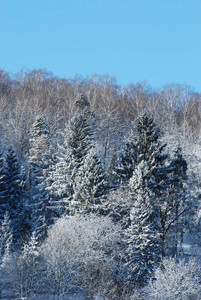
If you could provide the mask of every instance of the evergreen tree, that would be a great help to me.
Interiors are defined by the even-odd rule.
[[[116,149],[113,153],[113,154],[107,169],[107,177],[109,181],[111,184],[112,186],[115,182],[114,170],[117,158],[117,154]]]
[[[149,183],[150,179],[149,174],[149,169],[147,163],[142,160],[136,168],[129,182],[131,193],[131,197],[133,201],[133,206],[130,212],[130,225],[125,231],[127,246],[125,253],[126,264],[128,268],[128,280],[132,283],[138,286],[144,285],[149,279],[153,273],[155,266],[159,263],[160,259],[159,215],[156,207],[154,207],[154,196],[149,187]]]
[[[137,142],[136,146],[137,152],[137,160],[138,164],[142,160],[146,161],[150,171],[150,175],[152,175],[154,179],[150,186],[151,189],[155,195],[155,205],[159,211],[161,234],[161,256],[163,261],[165,254],[165,240],[167,235],[175,224],[176,233],[177,231],[178,223],[178,217],[183,211],[179,212],[178,208],[181,203],[181,197],[179,196],[182,192],[182,182],[186,175],[187,165],[185,161],[182,157],[180,147],[177,147],[174,159],[169,161],[168,155],[164,152],[166,145],[160,142],[160,130],[156,125],[152,116],[146,113],[139,117],[136,123],[137,135]],[[175,234],[177,241],[177,233]]]
[[[99,211],[100,213],[101,205],[100,207],[101,202],[101,198],[103,198],[107,191],[108,187],[105,174],[104,174],[102,166],[100,160],[98,159],[94,148],[92,148],[88,153],[84,159],[83,164],[79,169],[75,177],[74,189],[74,193],[73,198],[71,202],[71,210],[77,210],[80,212],[88,212]]]
[[[47,189],[50,193],[52,208],[53,209],[58,212],[58,216],[64,213],[69,213],[69,205],[75,192],[74,187],[75,178],[77,173],[79,169],[82,165],[87,154],[92,147],[91,136],[92,134],[90,126],[91,115],[89,102],[81,95],[76,98],[75,103],[75,107],[77,108],[77,112],[73,118],[70,121],[64,136],[64,142],[62,146],[59,146],[59,152],[57,156],[57,162],[54,168],[49,175],[48,179],[49,183]]]
[[[114,168],[114,173],[118,179],[119,176],[120,181],[126,182],[130,179],[137,164],[139,164],[142,160],[146,162],[148,167],[150,171],[150,175],[154,175],[156,179],[154,189],[158,188],[159,189],[163,186],[167,176],[167,170],[165,166],[166,161],[168,156],[164,152],[166,145],[161,143],[160,138],[160,130],[154,121],[154,117],[147,113],[144,113],[136,120],[135,125],[136,137],[132,131],[122,150],[117,158],[115,167]]]
[[[113,163],[111,160],[110,171],[110,178],[111,176],[113,182],[119,185],[121,183],[127,183],[130,178],[131,178],[137,162],[136,150],[135,141],[136,141],[134,136],[132,132],[131,133],[128,139],[127,139],[123,148],[116,156],[115,161],[113,156]]]
[[[17,244],[15,243],[21,244],[23,235],[24,232],[25,234],[27,224],[25,220],[27,216],[25,216],[25,212],[23,200],[21,182],[22,180],[20,172],[20,167],[16,156],[14,150],[10,147],[7,154],[6,161],[7,163],[6,172],[8,191],[8,204],[11,221],[12,226],[13,230],[13,240],[15,244]]]
[[[69,212],[69,201],[73,194],[73,182],[72,177],[74,177],[72,172],[74,164],[73,158],[70,155],[68,146],[66,138],[63,145],[59,145],[59,152],[57,152],[57,160],[55,157],[55,163],[53,164],[51,169],[46,180],[46,189],[49,195],[49,208],[53,215],[54,220],[60,217],[60,216]]]
[[[160,191],[167,187],[167,181],[169,169],[166,166],[168,155],[164,152],[166,145],[162,143],[160,139],[161,137],[159,128],[154,121],[153,116],[147,113],[143,113],[137,120],[136,123],[137,137],[136,141],[137,159],[137,163],[140,163],[143,159],[147,164],[150,171],[150,175],[153,175],[155,179],[155,182],[153,186],[154,191]]]
[[[0,153],[0,221],[2,221],[6,212],[9,209],[8,204],[8,189],[7,185],[6,174],[4,166],[4,161],[2,155],[2,153]]]
[[[43,116],[42,115],[38,115],[35,119],[35,120],[30,130],[30,137],[29,142],[30,140],[30,144],[35,144],[35,143],[39,137],[43,135],[48,136],[49,134],[48,126],[47,125],[45,121]],[[32,150],[33,149],[30,149],[30,153]],[[34,152],[34,149],[33,150]]]
[[[177,143],[174,149],[174,156],[170,164],[170,168],[172,169],[172,173],[171,171],[170,176],[172,186],[173,186],[180,191],[184,186],[184,182],[187,178],[187,163],[182,154],[182,149],[179,144],[180,143]]]
[[[166,144],[161,142],[160,130],[157,126],[155,122],[153,117],[147,113],[143,113],[136,121],[136,139],[134,136],[132,139],[132,149],[135,154],[131,156],[132,160],[136,162],[133,165],[134,170],[138,164],[142,161],[146,162],[149,171],[147,176],[153,180],[149,180],[147,184],[155,196],[155,207],[156,207],[160,217],[161,237],[162,246],[161,247],[161,255],[163,260],[165,253],[165,238],[172,225],[174,221],[175,200],[175,196],[173,192],[174,186],[178,180],[175,176],[176,174],[174,170],[176,170],[172,163],[169,163],[169,158],[165,151]],[[121,167],[127,174],[125,165],[123,163]],[[175,162],[173,163],[178,165],[179,161]]]
[[[49,132],[47,126],[43,117],[41,116],[37,116],[35,121],[32,126],[30,130],[30,140],[29,138],[30,144],[29,155],[30,173],[31,171],[30,178],[30,188],[34,190],[34,185],[38,183],[38,177],[42,174],[45,167],[47,167],[44,162],[44,156],[49,148],[50,142]]]
[[[169,175],[170,186],[169,189],[169,198],[171,201],[172,208],[171,211],[171,215],[167,215],[166,217],[169,223],[170,231],[172,234],[172,239],[173,239],[171,247],[172,249],[172,255],[177,255],[177,251],[179,234],[180,232],[181,238],[181,244],[183,239],[184,221],[184,215],[188,204],[186,200],[186,189],[185,182],[187,179],[187,164],[186,160],[182,157],[182,150],[179,144],[176,144],[174,151],[174,156],[170,163],[169,167],[170,167],[171,171]]]
[[[91,113],[89,109],[90,105],[88,101],[81,95],[82,96],[78,96],[75,102],[75,106],[79,109],[77,113],[72,119],[70,122],[69,126],[68,135],[68,140],[67,142],[70,153],[70,156],[73,160],[75,165],[74,168],[77,169],[82,165],[83,161],[83,159],[92,147],[91,136],[92,134],[90,126]]]
[[[30,147],[29,154],[30,176],[30,193],[32,212],[32,231],[38,232],[37,233],[39,240],[42,240],[46,234],[47,230],[48,222],[48,212],[49,198],[46,189],[46,179],[48,175],[50,163],[49,151],[50,145],[50,141],[49,132],[46,124],[42,116],[38,116],[35,121],[30,131]]]

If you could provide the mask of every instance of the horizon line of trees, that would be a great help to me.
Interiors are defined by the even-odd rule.
[[[59,78],[44,70],[40,70],[22,71],[12,76],[3,70],[0,70],[0,106],[1,110],[0,127],[2,146],[12,143],[17,152],[18,156],[22,159],[27,155],[29,145],[28,134],[35,119],[38,115],[43,114],[49,124],[49,130],[57,138],[60,133],[75,113],[74,100],[78,93],[83,93],[90,104],[91,109],[97,118],[97,125],[99,137],[107,165],[115,147],[118,149],[123,140],[124,135],[132,128],[132,121],[144,111],[148,111],[152,114],[162,130],[168,130],[181,135],[185,138],[195,141],[200,141],[201,108],[201,94],[194,91],[190,86],[186,85],[171,84],[166,86],[160,90],[154,90],[145,82],[123,86],[117,83],[115,78],[107,75],[102,76],[96,75],[84,78],[80,76],[70,79]]]

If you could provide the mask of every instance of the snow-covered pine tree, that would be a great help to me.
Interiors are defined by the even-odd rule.
[[[122,150],[117,157],[116,163],[113,174],[115,174],[118,181],[128,182],[131,177],[136,166],[138,164],[143,160],[146,162],[150,170],[151,174],[153,173],[155,177],[158,188],[166,179],[166,175],[167,171],[164,166],[167,159],[167,156],[164,151],[166,144],[161,143],[160,138],[160,130],[157,126],[154,120],[153,116],[147,113],[143,113],[143,114],[139,116],[135,123],[135,130],[136,134],[135,136],[132,130],[129,137],[126,141],[124,146]],[[156,188],[156,186],[153,187]]]
[[[166,144],[161,143],[160,135],[160,131],[151,115],[146,113],[139,117],[136,124],[138,137],[137,139],[138,159],[139,163],[143,158],[152,170],[151,173],[154,179],[153,184],[150,186],[155,195],[156,206],[160,216],[161,238],[161,256],[163,261],[166,250],[166,238],[178,218],[181,212],[178,211],[178,196],[182,190],[182,182],[186,175],[187,165],[183,159],[179,148],[176,149],[175,158],[171,161],[165,151]],[[181,199],[179,201],[181,205]]]
[[[136,126],[137,134],[136,145],[135,143],[137,158],[137,163],[139,163],[143,160],[145,161],[155,179],[154,190],[161,190],[165,185],[168,175],[168,169],[165,165],[167,161],[168,155],[164,152],[166,144],[162,143],[161,140],[160,130],[154,120],[153,116],[147,113],[143,113],[136,121]]]
[[[112,156],[109,164],[107,168],[107,176],[109,183],[110,181],[111,188],[114,184],[115,186],[115,179],[116,177],[114,173],[114,169],[116,164],[117,157],[117,153],[116,149],[115,149]]]
[[[8,211],[8,190],[6,176],[4,165],[4,162],[2,153],[0,153],[0,222],[3,221],[5,213]]]
[[[74,193],[74,184],[76,175],[79,169],[83,163],[86,156],[92,147],[91,136],[92,134],[90,126],[91,118],[90,105],[84,96],[81,95],[76,98],[75,103],[75,107],[77,108],[77,112],[74,117],[70,120],[66,130],[64,134],[64,138],[63,145],[58,146],[59,150],[57,154],[57,162],[55,165],[53,170],[51,171],[47,180],[49,183],[47,189],[50,193],[52,209],[58,212],[58,216],[59,216],[65,213],[69,213],[69,205],[71,200]]]
[[[6,167],[6,173],[8,192],[8,202],[9,212],[11,220],[11,224],[13,229],[13,241],[16,245],[20,245],[22,242],[23,236],[27,230],[27,223],[26,218],[23,198],[21,185],[22,181],[19,163],[17,159],[16,155],[12,147],[10,147],[7,154],[6,159],[7,166]]]
[[[43,239],[47,232],[48,220],[49,219],[48,214],[49,212],[47,208],[49,204],[49,198],[46,189],[46,180],[48,173],[50,162],[48,155],[50,146],[50,140],[48,128],[43,117],[38,115],[30,131],[30,146],[29,155],[30,177],[30,193],[32,212],[32,231],[35,231],[39,240]]]
[[[77,211],[85,213],[88,212],[101,212],[101,198],[102,201],[108,190],[108,186],[101,162],[98,158],[94,148],[91,148],[87,155],[85,157],[83,161],[83,165],[79,168],[77,173],[75,177],[74,186],[74,193],[73,198],[70,205],[71,212]]]
[[[69,150],[71,151],[71,155],[73,159],[75,164],[74,168],[78,169],[83,163],[83,159],[92,147],[92,143],[91,139],[92,133],[90,125],[91,119],[90,105],[89,103],[83,95],[81,95],[76,98],[75,105],[78,109],[78,111],[74,117],[70,121],[68,133],[68,142],[67,140]]]
[[[187,179],[187,172],[188,166],[186,161],[183,157],[182,153],[182,149],[179,143],[177,143],[174,149],[174,156],[171,162],[170,166],[173,170],[172,176],[171,176],[173,180],[172,183],[175,187],[179,188],[179,189],[183,187],[183,181]]]
[[[177,251],[179,240],[179,234],[180,236],[180,243],[182,243],[183,238],[184,224],[184,220],[186,213],[186,209],[189,204],[187,200],[186,191],[186,185],[185,183],[187,179],[187,163],[182,154],[182,149],[178,142],[173,150],[174,150],[174,156],[170,163],[169,167],[170,167],[171,171],[169,175],[170,186],[169,191],[169,198],[171,199],[172,207],[170,216],[167,216],[167,220],[168,220],[171,228],[170,229],[172,236],[173,241],[171,246],[172,250],[172,255],[177,255]]]
[[[155,266],[157,266],[160,260],[160,238],[159,215],[158,211],[154,204],[154,195],[149,187],[149,181],[151,180],[149,168],[146,162],[142,160],[137,166],[129,182],[131,197],[133,201],[133,206],[130,212],[130,226],[125,231],[126,243],[127,245],[125,253],[125,259],[128,270],[128,281],[137,286],[142,286],[147,283],[147,282],[153,273]]]
[[[69,202],[73,194],[73,186],[72,173],[74,162],[69,150],[66,136],[64,136],[64,141],[62,145],[58,145],[58,150],[55,156],[55,163],[53,163],[48,175],[46,179],[46,189],[49,195],[49,208],[51,212],[53,217],[53,222],[61,216],[61,215],[69,213]]]
[[[113,185],[114,184],[118,185],[121,183],[127,183],[128,181],[132,176],[137,160],[135,145],[136,141],[133,132],[131,132],[127,140],[126,140],[122,150],[116,154],[115,160],[114,162],[114,157],[110,165],[110,178],[112,178]]]

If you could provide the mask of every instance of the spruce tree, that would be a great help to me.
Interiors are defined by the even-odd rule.
[[[36,231],[38,240],[42,240],[46,234],[47,230],[48,222],[48,212],[49,198],[46,189],[46,180],[48,173],[50,163],[49,154],[50,142],[50,138],[48,128],[43,117],[38,115],[30,131],[30,146],[29,155],[30,177],[30,193],[32,213],[32,231]]]
[[[114,151],[109,164],[107,168],[107,176],[108,180],[110,183],[111,187],[115,184],[115,180],[116,176],[114,174],[114,169],[116,164],[117,156],[117,152],[116,150]]]
[[[170,225],[170,230],[172,234],[172,255],[177,255],[177,250],[179,239],[179,233],[181,237],[181,244],[183,239],[184,221],[184,217],[186,210],[188,207],[188,202],[186,198],[186,185],[185,183],[187,179],[187,163],[182,154],[182,149],[178,142],[174,149],[174,156],[170,163],[169,167],[170,167],[171,171],[169,175],[170,186],[169,189],[169,197],[171,200],[172,209],[171,210],[171,215],[167,216],[167,219]]]
[[[165,151],[166,147],[166,144],[161,142],[161,136],[159,127],[155,123],[153,116],[147,113],[143,113],[135,122],[136,132],[136,137],[133,136],[132,141],[132,150],[134,155],[130,156],[135,163],[133,168],[135,169],[140,163],[142,161],[146,162],[149,173],[148,177],[153,179],[148,182],[149,187],[155,196],[155,207],[156,207],[160,217],[161,237],[161,256],[163,260],[165,253],[165,238],[167,233],[170,229],[172,221],[174,206],[174,199],[170,195],[172,188],[171,189],[172,183],[171,174],[174,166],[169,163],[169,157]],[[120,167],[125,171],[127,170],[124,163]]]
[[[24,206],[24,204],[23,193],[21,183],[22,185],[22,179],[20,166],[14,150],[10,147],[7,154],[6,161],[7,164],[6,169],[6,173],[8,192],[8,204],[11,221],[12,226],[13,230],[13,241],[15,245],[19,245],[22,243],[23,235],[26,235],[25,234],[27,230],[27,218],[28,216],[26,214],[27,212]]]
[[[91,148],[92,147],[92,143],[91,139],[92,133],[90,125],[91,119],[91,115],[92,115],[89,109],[90,105],[83,95],[79,96],[78,96],[75,102],[75,107],[77,107],[78,111],[75,116],[74,116],[70,122],[68,129],[68,140],[67,142],[70,153],[70,157],[73,159],[74,163],[74,168],[77,169],[83,164],[83,160]]]
[[[75,211],[84,212],[100,212],[101,208],[101,198],[103,202],[104,195],[106,195],[108,187],[105,175],[100,161],[97,156],[94,147],[88,153],[84,159],[83,164],[79,169],[75,177],[74,186],[74,193],[73,198],[71,202],[71,210]]]
[[[52,171],[49,175],[48,179],[49,183],[47,189],[50,193],[52,208],[53,209],[58,212],[58,216],[64,213],[69,213],[69,205],[75,192],[74,188],[75,178],[79,169],[83,164],[85,157],[92,147],[91,135],[92,135],[90,124],[92,115],[90,111],[90,105],[86,98],[81,95],[76,98],[75,102],[75,106],[77,109],[75,116],[70,120],[67,128],[64,134],[64,140],[63,145],[59,146],[59,151],[57,155],[57,161]]]
[[[0,153],[0,223],[4,218],[4,216],[6,212],[9,208],[8,203],[8,189],[7,185],[6,174],[4,166],[4,162],[2,153]]]
[[[49,208],[53,216],[53,220],[55,220],[64,214],[69,214],[69,202],[73,194],[73,169],[74,163],[72,158],[70,155],[66,137],[65,137],[63,145],[58,146],[59,150],[56,154],[55,163],[53,163],[46,180],[46,189],[48,193],[49,197]]]
[[[161,143],[160,138],[160,129],[156,124],[152,115],[145,113],[138,117],[135,123],[135,135],[132,131],[124,146],[122,150],[119,154],[117,158],[113,173],[116,174],[117,181],[122,181],[126,183],[131,177],[135,168],[142,160],[146,162],[150,170],[150,176],[152,173],[155,177],[157,186],[153,186],[159,189],[164,183],[166,179],[167,171],[165,167],[165,163],[168,156],[164,152],[166,144]]]
[[[128,183],[128,180],[131,178],[137,162],[136,150],[135,141],[135,137],[132,132],[131,132],[128,139],[126,140],[122,150],[118,152],[117,153],[115,159],[113,156],[113,161],[111,161],[110,170],[110,178],[112,178],[112,182],[117,185],[121,183]]]
[[[126,247],[125,256],[126,264],[128,268],[128,280],[137,286],[142,286],[147,283],[147,282],[153,273],[155,267],[160,262],[160,239],[159,215],[156,207],[154,207],[154,196],[149,187],[149,182],[151,179],[149,176],[149,169],[147,163],[142,160],[135,169],[129,183],[133,205],[130,212],[130,225],[125,232],[127,248]]]
[[[166,238],[174,226],[176,231],[175,238],[177,241],[178,218],[185,210],[178,211],[179,205],[182,209],[181,201],[182,187],[182,183],[186,175],[187,166],[186,161],[182,158],[180,146],[176,148],[174,160],[170,160],[169,156],[165,152],[166,144],[161,143],[160,134],[160,130],[157,126],[152,116],[146,113],[139,117],[136,123],[137,133],[137,142],[136,146],[138,155],[137,161],[145,160],[154,179],[150,186],[151,189],[155,195],[155,204],[159,212],[161,233],[161,258],[164,258],[166,251]],[[178,242],[176,241],[175,246]]]

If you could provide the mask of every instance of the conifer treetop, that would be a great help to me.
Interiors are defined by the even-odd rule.
[[[31,143],[33,140],[34,142],[34,138],[36,138],[42,135],[48,135],[49,133],[48,127],[44,119],[44,116],[42,115],[38,115],[35,119],[35,120],[30,131],[31,140],[30,138]]]
[[[75,100],[75,107],[78,108],[80,112],[82,112],[86,110],[89,110],[90,106],[90,103],[89,102],[83,94],[78,94]]]

